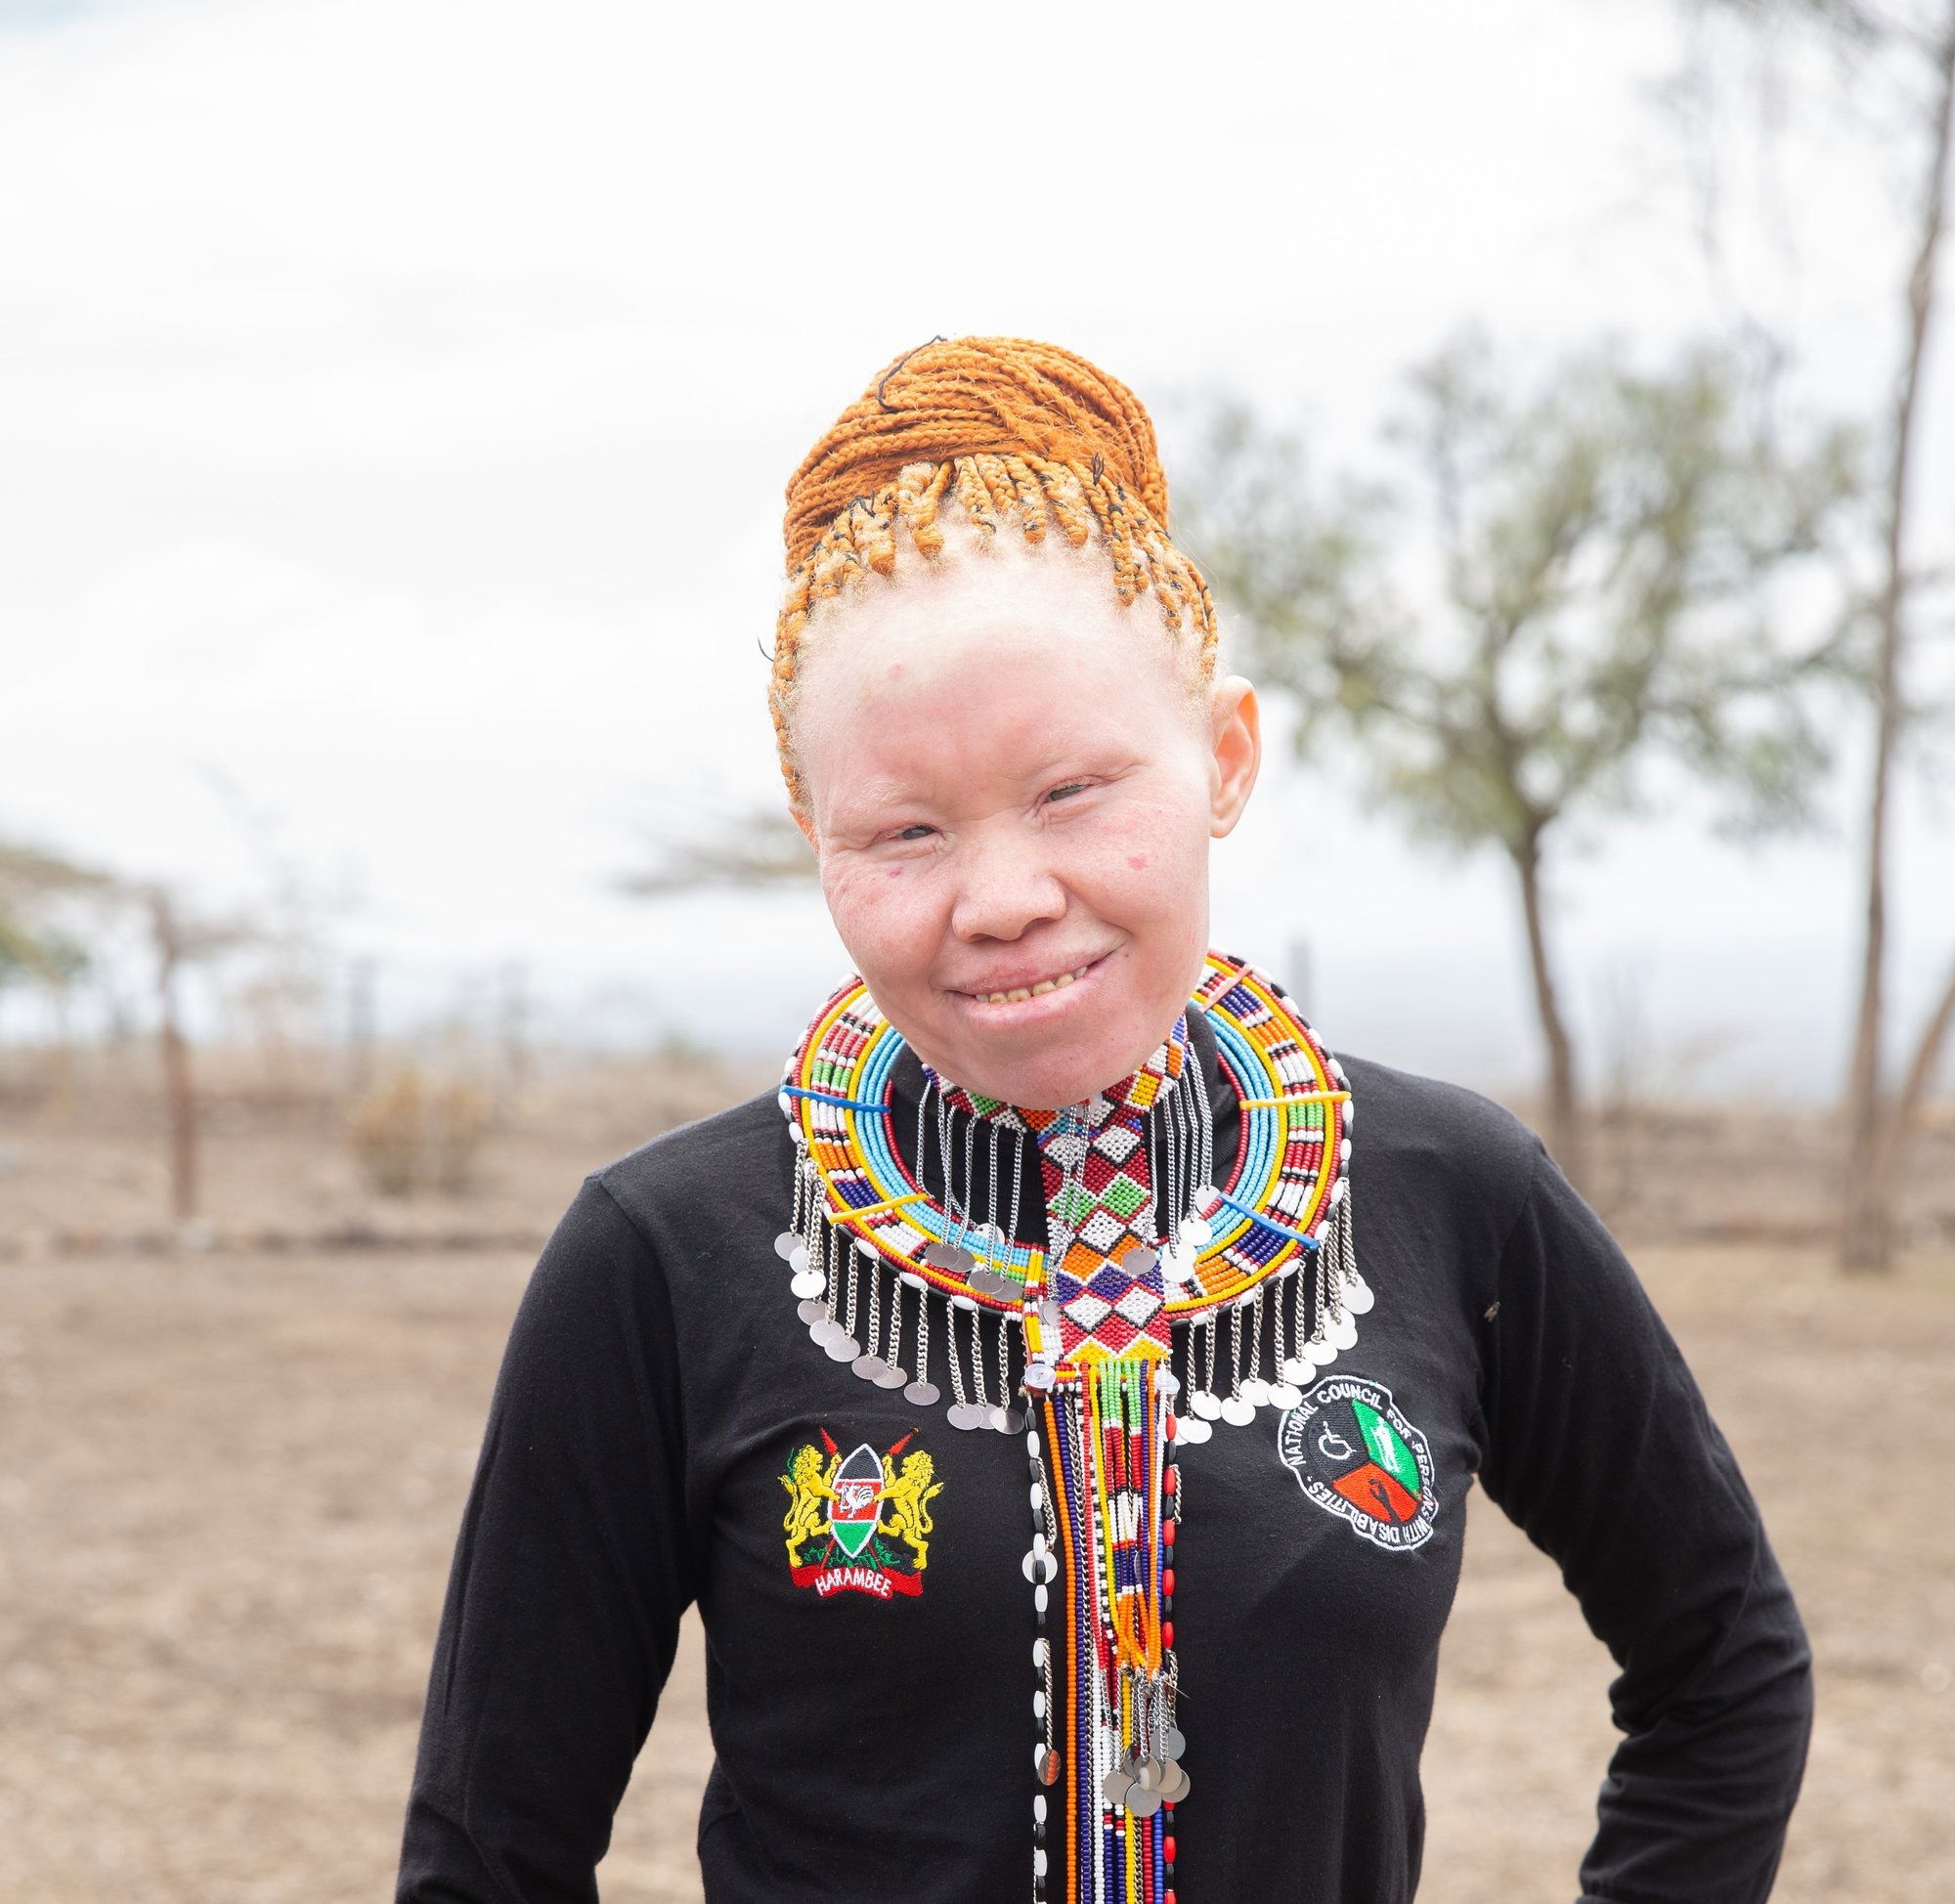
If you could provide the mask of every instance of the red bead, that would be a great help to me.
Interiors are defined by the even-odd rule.
[[[1178,1469],[1171,1465],[1166,1468],[1163,1479],[1164,1492],[1171,1494],[1178,1493]]]
[[[1169,1567],[1164,1570],[1161,1583],[1162,1591],[1170,1596],[1175,1590],[1175,1577],[1173,1567]]]
[[[1164,1837],[1163,1845],[1163,1858],[1165,1863],[1174,1863],[1176,1856],[1176,1841],[1172,1834]]]
[[[1164,1894],[1164,1904],[1176,1904],[1176,1892],[1172,1889],[1167,1889]]]
[[[1162,1646],[1172,1650],[1174,1643],[1174,1628],[1171,1621],[1163,1623],[1162,1631]]]
[[[1176,1537],[1176,1523],[1171,1519],[1162,1522],[1162,1537],[1165,1545],[1173,1547]]]
[[[1176,1438],[1178,1424],[1175,1416],[1170,1413],[1165,1416],[1164,1432],[1167,1440],[1171,1441]]]

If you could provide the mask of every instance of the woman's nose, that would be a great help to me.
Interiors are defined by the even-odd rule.
[[[960,938],[1014,940],[1033,924],[1060,919],[1066,910],[1066,890],[1046,860],[1041,840],[1006,837],[968,841],[960,853],[959,886],[951,920],[952,930]]]

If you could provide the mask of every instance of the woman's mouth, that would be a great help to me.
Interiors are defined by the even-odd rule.
[[[960,995],[972,1005],[993,1009],[1023,1004],[1072,986],[1084,979],[1102,963],[1107,955],[1103,954],[1072,968],[1040,975],[1024,983],[982,990],[964,990]]]

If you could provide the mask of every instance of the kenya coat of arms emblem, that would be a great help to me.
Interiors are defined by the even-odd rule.
[[[920,1594],[933,1522],[928,1506],[944,1485],[934,1480],[934,1462],[927,1450],[913,1450],[897,1466],[897,1457],[914,1436],[906,1433],[882,1454],[864,1442],[846,1455],[824,1428],[820,1448],[805,1443],[796,1450],[781,1480],[791,1501],[783,1524],[792,1580],[825,1598],[845,1588],[882,1597]]]

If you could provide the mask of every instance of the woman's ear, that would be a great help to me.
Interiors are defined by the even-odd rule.
[[[1210,706],[1213,757],[1211,771],[1211,837],[1223,838],[1235,828],[1255,783],[1261,760],[1260,714],[1254,687],[1245,677],[1230,674],[1217,683],[1212,692]]]

